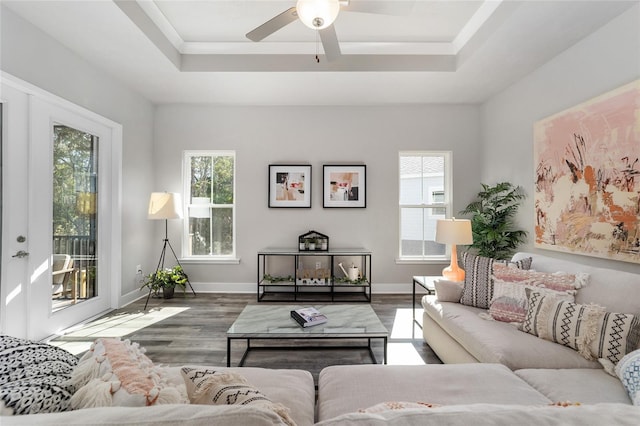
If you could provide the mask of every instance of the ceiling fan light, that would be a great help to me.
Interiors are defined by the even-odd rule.
[[[331,25],[336,19],[340,9],[340,5],[339,0],[298,0],[296,6],[297,13],[300,20],[309,28],[318,30],[323,29]]]

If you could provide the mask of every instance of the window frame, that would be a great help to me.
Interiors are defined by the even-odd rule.
[[[188,264],[193,263],[239,264],[240,260],[237,256],[237,189],[237,158],[236,151],[232,150],[185,150],[183,153],[183,171],[182,175],[183,183],[183,214],[182,251],[181,262]],[[197,205],[190,202],[191,186],[191,157],[232,157],[233,161],[233,203],[216,205],[212,203],[206,205],[207,207],[232,208],[232,253],[224,255],[198,255],[188,254],[189,250],[189,208]],[[204,205],[198,203],[197,207],[203,207]]]
[[[402,254],[402,209],[410,208],[413,209],[421,209],[423,218],[426,213],[431,217],[438,217],[447,218],[451,217],[453,194],[452,175],[453,177],[453,156],[452,151],[440,151],[422,150],[420,151],[399,151],[398,158],[398,256],[396,260],[396,264],[418,264],[441,263],[449,259],[450,255],[450,247],[445,244],[445,251],[444,255],[426,255],[410,256]],[[442,157],[444,160],[444,166],[443,187],[435,186],[428,188],[428,196],[429,200],[423,200],[419,203],[403,203],[401,199],[402,193],[401,162],[403,157]],[[444,192],[444,202],[434,202],[432,194],[435,190]],[[427,213],[426,209],[444,209],[445,215],[434,214],[432,210]],[[421,192],[423,197],[425,197],[425,188]]]

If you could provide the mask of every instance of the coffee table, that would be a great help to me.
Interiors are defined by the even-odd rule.
[[[367,349],[374,363],[378,363],[372,349],[372,339],[382,339],[384,352],[382,363],[387,364],[387,346],[388,332],[370,305],[350,305],[344,304],[312,305],[328,317],[328,322],[305,328],[301,327],[295,320],[290,317],[290,310],[306,307],[301,305],[247,305],[227,332],[227,366],[231,367],[231,344],[233,340],[246,340],[246,348],[239,363],[239,367],[243,365],[249,352],[255,349],[286,349],[290,350],[315,348],[328,349]],[[345,340],[367,339],[366,346],[345,345],[341,346],[331,345],[309,344],[321,340],[332,340],[336,341]],[[301,340],[303,344],[293,344],[289,346],[269,346],[251,347],[252,340],[262,340],[266,342],[271,342],[277,340],[295,340]]]

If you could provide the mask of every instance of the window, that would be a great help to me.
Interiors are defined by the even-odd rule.
[[[235,151],[185,151],[184,156],[184,163],[185,209],[188,218],[184,222],[183,258],[188,259],[226,259],[235,258],[236,251],[235,246]]]
[[[399,159],[399,203],[400,231],[399,254],[400,260],[417,260],[442,259],[446,253],[446,246],[435,242],[435,232],[437,220],[446,217],[451,210],[451,152],[400,152]]]

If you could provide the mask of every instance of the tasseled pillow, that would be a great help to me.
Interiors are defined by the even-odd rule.
[[[128,340],[112,339],[97,339],[87,353],[82,357],[69,382],[77,389],[70,401],[73,409],[108,406],[147,406],[159,404],[189,403],[185,386],[178,386],[168,383],[162,367],[155,366],[151,360],[144,354],[144,349]]]

